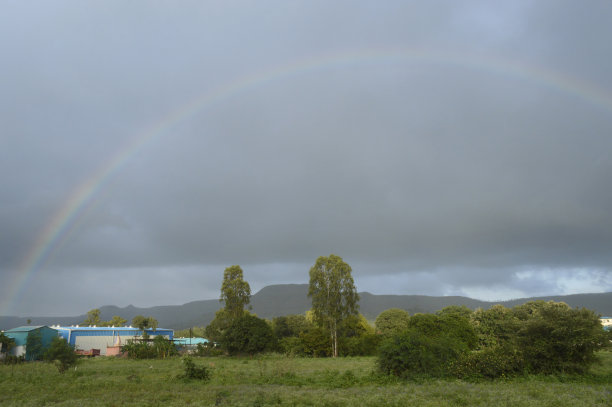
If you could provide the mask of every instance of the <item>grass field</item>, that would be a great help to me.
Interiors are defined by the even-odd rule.
[[[453,380],[425,380],[418,382],[407,382],[375,374],[375,359],[370,357],[327,359],[291,358],[275,355],[252,358],[193,358],[197,364],[209,366],[213,372],[211,382],[186,381],[177,377],[183,372],[181,358],[138,361],[103,357],[81,361],[76,367],[61,376],[53,365],[37,362],[13,366],[0,365],[0,406],[39,406],[50,405],[73,406],[91,405],[112,406],[148,405],[153,406],[258,406],[270,405],[289,406],[581,406],[612,406],[612,353],[601,352],[602,363],[592,369],[591,374],[584,376],[525,377],[507,380],[472,382]]]

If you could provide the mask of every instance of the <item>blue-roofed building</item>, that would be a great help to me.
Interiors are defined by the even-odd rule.
[[[10,350],[9,354],[16,356],[24,356],[26,360],[32,360],[40,358],[44,352],[49,346],[52,340],[58,336],[58,331],[55,329],[42,325],[44,326],[23,326],[11,329],[4,332],[5,335],[14,339],[15,343],[14,347]],[[40,337],[42,347],[38,352],[34,353],[33,350],[27,350],[27,344],[28,338],[35,335]]]
[[[59,335],[77,350],[87,351],[93,349],[99,349],[101,355],[107,355],[107,348],[114,348],[126,344],[128,340],[142,338],[143,331],[135,327],[91,327],[87,326],[83,327],[75,326],[54,326],[59,331]],[[151,339],[157,336],[162,336],[172,341],[174,332],[170,329],[158,328],[156,330],[150,329],[145,330]]]
[[[208,339],[196,337],[192,338],[175,338],[173,343],[179,347],[192,348],[193,348],[197,347],[198,343],[204,345],[209,343]]]
[[[612,330],[612,317],[606,316],[601,316],[600,319],[602,326],[607,330]]]

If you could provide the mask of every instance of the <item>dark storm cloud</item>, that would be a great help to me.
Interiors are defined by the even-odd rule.
[[[10,312],[15,312],[36,296],[48,312],[67,312],[56,296],[40,294],[46,288],[74,290],[74,276],[97,286],[100,297],[84,291],[77,301],[81,308],[107,303],[153,305],[145,292],[112,289],[108,275],[130,288],[147,279],[147,293],[163,293],[164,304],[216,296],[224,266],[240,263],[253,287],[280,282],[306,282],[308,269],[317,256],[336,252],[352,264],[359,290],[376,292],[450,294],[509,297],[570,292],[581,289],[611,290],[612,192],[608,185],[611,173],[612,87],[608,73],[612,70],[608,2],[592,2],[587,9],[570,2],[514,2],[505,6],[484,2],[383,2],[282,2],[233,4],[185,2],[183,7],[168,7],[161,3],[111,2],[96,5],[73,2],[40,3],[36,5],[10,4],[0,16],[2,146],[0,150],[0,267],[7,281],[16,281],[39,235],[72,195],[127,145],[129,140],[219,87],[302,60],[323,61],[307,69],[297,69],[247,86],[167,127],[152,142],[142,146],[103,183],[38,268]],[[323,56],[378,55],[325,62]],[[414,58],[413,50],[443,57]],[[380,51],[401,48],[403,54]],[[8,283],[0,295],[14,288]]]

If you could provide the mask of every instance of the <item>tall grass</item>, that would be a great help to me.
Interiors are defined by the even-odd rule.
[[[180,358],[141,361],[110,358],[99,358],[84,360],[61,376],[53,365],[37,362],[13,366],[0,365],[0,406],[36,406],[47,405],[70,406],[128,406],[132,405],[171,406],[265,406],[269,405],[290,406],[408,406],[612,406],[612,353],[601,352],[603,363],[595,367],[587,376],[532,376],[516,379],[474,382],[454,380],[422,380],[418,382],[408,382],[376,373],[375,359],[371,357],[328,359],[294,358],[272,355],[249,358],[232,358],[224,357],[194,358],[195,364],[208,367],[212,375],[210,382],[186,381],[179,377],[185,372]]]

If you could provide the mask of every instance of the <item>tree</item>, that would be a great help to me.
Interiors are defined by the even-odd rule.
[[[225,303],[225,310],[231,320],[242,317],[245,306],[249,304],[251,293],[249,284],[243,278],[243,271],[240,266],[236,265],[225,268],[221,290],[221,296],[220,301]]]
[[[12,338],[5,335],[4,332],[0,332],[0,353],[7,353],[13,348],[15,344],[15,340]]]
[[[252,355],[256,353],[271,349],[274,345],[274,335],[272,330],[266,321],[250,314],[245,314],[239,318],[234,320],[229,327],[224,333],[222,339],[222,345],[231,355],[242,354],[244,353]]]
[[[44,350],[42,340],[42,334],[37,330],[29,332],[26,341],[26,360],[38,360],[42,355]]]
[[[231,320],[228,315],[225,309],[221,308],[215,313],[215,317],[210,323],[204,330],[205,336],[208,340],[214,343],[219,343],[221,340],[225,331],[231,325]]]
[[[89,311],[88,310],[86,319],[83,321],[82,325],[86,325],[90,326],[95,325],[100,326],[102,323],[100,319],[100,310],[98,309],[93,309]]]
[[[137,327],[143,331],[143,338],[148,338],[148,334],[145,329],[149,329],[156,330],[158,325],[158,321],[152,317],[146,317],[139,315],[134,317],[132,321],[132,325]]]
[[[119,316],[113,316],[111,320],[101,323],[101,326],[113,326],[117,327],[125,325],[127,321]]]
[[[397,308],[390,308],[380,313],[377,317],[375,321],[376,332],[385,338],[392,336],[394,334],[398,333],[407,329],[410,318],[410,314],[405,310]]]
[[[357,314],[359,297],[356,291],[351,273],[351,267],[336,255],[332,254],[328,257],[320,256],[311,268],[309,273],[310,277],[308,297],[312,298],[312,308],[315,322],[320,326],[329,330],[331,342],[331,353],[333,357],[338,357],[338,327],[344,318]]]
[[[55,363],[57,368],[60,373],[64,373],[69,368],[77,363],[77,357],[72,346],[67,343],[63,338],[55,337],[44,355],[44,359],[49,362]]]

